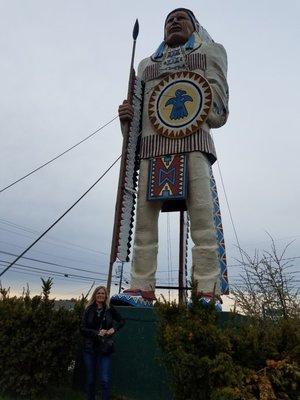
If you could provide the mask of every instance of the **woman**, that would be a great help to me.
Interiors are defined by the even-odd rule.
[[[113,345],[112,335],[124,325],[124,321],[120,315],[113,307],[108,305],[108,299],[106,287],[98,286],[94,291],[84,313],[81,330],[84,340],[84,359],[87,375],[87,400],[95,400],[95,392],[96,384],[99,378],[102,389],[102,400],[110,400],[109,387],[111,360],[111,356],[114,350]]]

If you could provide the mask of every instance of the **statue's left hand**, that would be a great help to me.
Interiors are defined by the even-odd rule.
[[[124,100],[122,104],[119,107],[118,111],[119,117],[121,124],[128,123],[126,122],[131,122],[133,118],[133,108],[131,104],[126,100]]]

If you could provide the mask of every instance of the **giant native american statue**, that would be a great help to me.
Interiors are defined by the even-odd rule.
[[[227,59],[225,49],[221,44],[215,43],[190,10],[180,8],[172,11],[166,18],[164,30],[164,40],[153,55],[140,62],[137,76],[132,76],[132,92],[119,108],[119,116],[124,137],[123,152],[123,165],[121,169],[114,230],[111,263],[117,258],[122,261],[128,261],[135,210],[135,200],[137,188],[136,223],[131,275],[131,289],[125,291],[127,296],[138,296],[148,303],[155,299],[155,293],[158,245],[158,219],[160,211],[170,211],[187,210],[189,216],[191,237],[194,243],[192,251],[192,269],[198,290],[207,303],[212,297],[228,290],[224,243],[216,190],[210,166],[216,161],[216,152],[210,132],[211,128],[218,128],[225,124],[228,114]]]

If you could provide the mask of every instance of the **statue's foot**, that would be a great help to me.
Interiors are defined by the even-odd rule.
[[[141,307],[146,308],[153,307],[153,302],[156,298],[153,291],[146,291],[139,289],[128,289],[123,291],[123,293],[117,294],[111,297],[111,305],[122,306]]]
[[[200,292],[200,296],[199,300],[201,304],[205,307],[209,307],[207,306],[212,302],[213,302],[215,306],[215,310],[218,312],[221,312],[222,310],[222,304],[223,302],[220,296],[212,293],[210,292],[204,293],[206,292]]]
[[[147,291],[140,289],[127,289],[123,291],[123,293],[132,295],[133,296],[142,296],[144,300],[152,301],[156,300],[155,293],[154,291]]]

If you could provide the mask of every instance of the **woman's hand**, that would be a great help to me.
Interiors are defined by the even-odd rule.
[[[108,331],[104,329],[103,329],[99,330],[99,331],[98,335],[102,337],[106,335],[107,335],[107,333]]]
[[[115,329],[114,328],[110,328],[110,329],[106,331],[106,334],[109,336],[113,335],[115,333]]]

